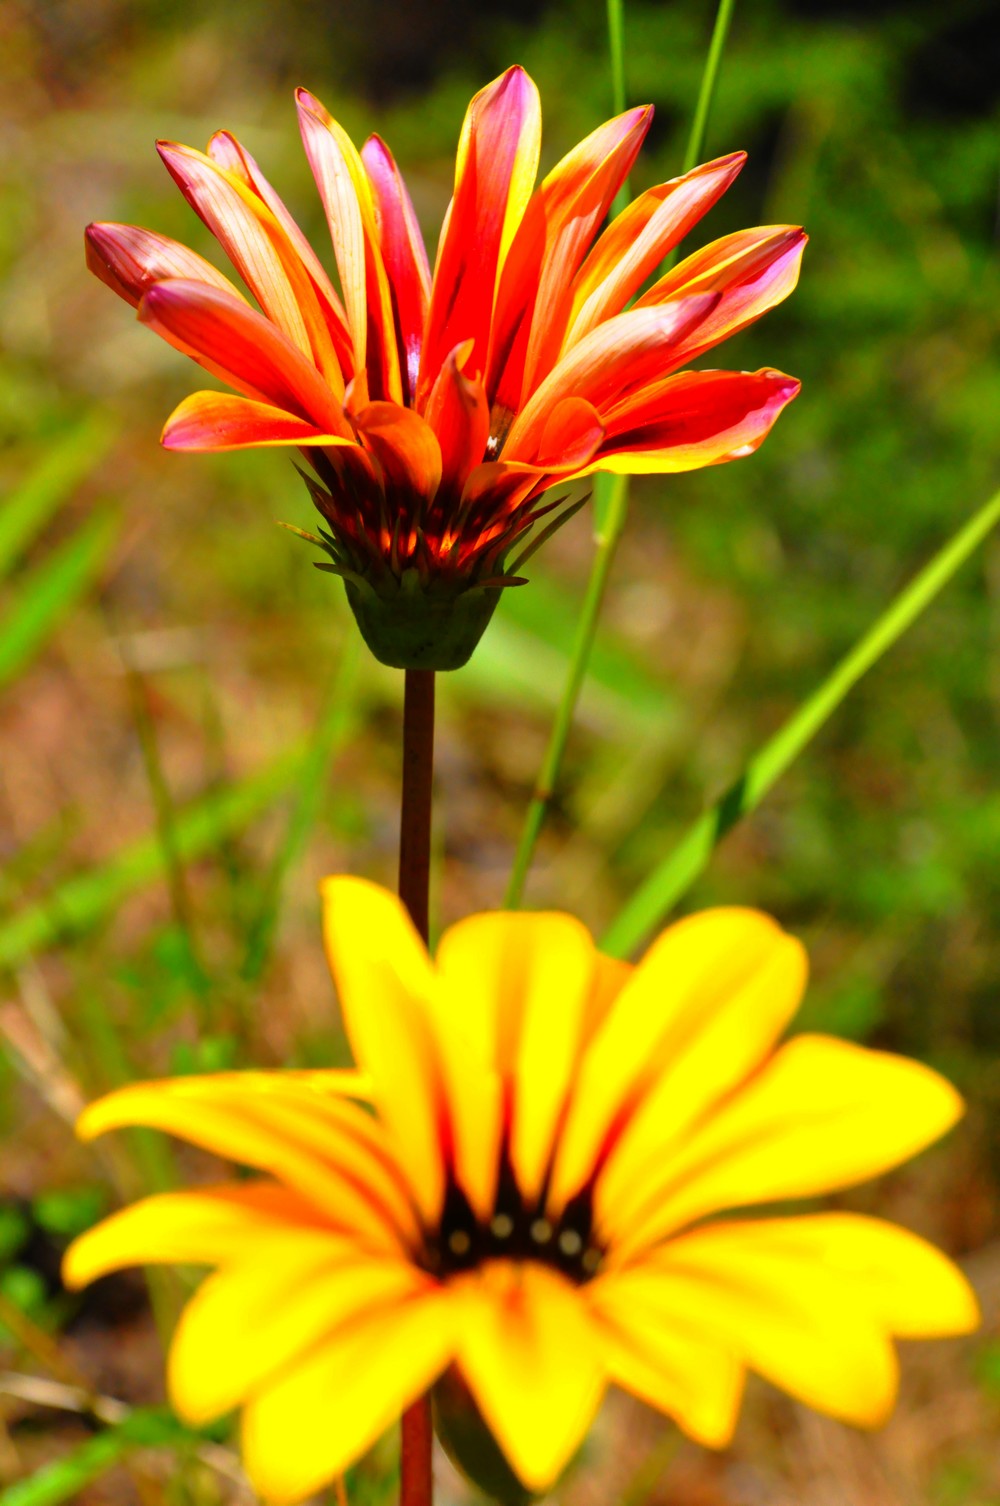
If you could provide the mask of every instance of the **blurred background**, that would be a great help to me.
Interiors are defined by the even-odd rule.
[[[306,83],[359,140],[378,129],[404,168],[431,248],[449,195],[455,143],[468,97],[514,60],[541,86],[546,168],[612,110],[599,0],[513,0],[480,9],[452,0],[149,0],[8,0],[0,10],[0,856],[0,1484],[48,1467],[45,1488],[9,1485],[4,1505],[247,1501],[229,1468],[225,1430],[213,1456],[125,1444],[98,1457],[76,1385],[144,1407],[162,1400],[158,1328],[138,1272],[69,1299],[56,1278],[65,1241],[123,1198],[185,1178],[202,1164],[150,1136],[84,1152],[69,1129],[80,1101],[131,1076],[345,1059],[318,934],[317,878],[342,869],[393,882],[402,677],[362,656],[338,586],[275,520],[313,527],[306,491],[279,451],[181,458],[158,449],[161,422],[200,377],[83,269],[82,229],[91,218],[135,221],[219,256],[152,149],[158,135],[198,145],[222,125],[242,137],[329,263],[329,241],[296,131],[291,89]],[[1000,401],[997,262],[1000,21],[992,1],[741,0],[726,53],[705,156],[747,148],[749,166],[689,245],[756,223],[803,222],[812,236],[798,293],[725,349],[721,365],[778,367],[802,378],[804,390],[758,456],[723,468],[633,484],[631,515],[562,779],[529,886],[529,903],[573,909],[597,930],[922,563],[996,487]],[[946,1071],[969,1098],[969,1117],[941,1148],[841,1204],[896,1217],[958,1255],[977,1282],[988,1318],[973,1342],[905,1347],[901,1407],[885,1432],[865,1438],[754,1385],[732,1450],[712,1457],[622,1398],[609,1405],[563,1500],[680,1506],[996,1506],[1000,1501],[1000,927],[1000,539],[992,539],[857,691],[756,815],[729,836],[684,906],[738,901],[765,906],[807,942],[814,972],[803,1024],[920,1056]],[[584,509],[505,601],[471,665],[440,683],[437,924],[499,902],[566,665],[593,544]],[[632,184],[638,190],[678,173],[714,12],[705,0],[628,3],[628,97],[658,110]],[[352,1504],[392,1500],[391,1447],[348,1481]],[[165,1277],[156,1315],[166,1322],[185,1286]]]

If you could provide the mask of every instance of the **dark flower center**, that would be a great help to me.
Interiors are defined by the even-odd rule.
[[[434,1276],[443,1277],[472,1269],[489,1259],[535,1260],[554,1267],[572,1281],[582,1284],[598,1273],[605,1251],[594,1238],[592,1196],[587,1188],[568,1201],[557,1221],[546,1215],[543,1198],[530,1203],[523,1198],[506,1157],[501,1170],[494,1207],[488,1220],[478,1218],[461,1186],[453,1179],[449,1180],[441,1220],[436,1230],[429,1232],[424,1241],[424,1265]]]

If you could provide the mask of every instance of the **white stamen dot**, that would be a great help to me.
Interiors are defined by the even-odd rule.
[[[554,1231],[551,1223],[546,1218],[538,1218],[532,1222],[529,1230],[532,1241],[538,1244],[545,1244],[551,1239]]]
[[[448,1234],[448,1248],[453,1255],[460,1257],[466,1255],[471,1247],[470,1235],[465,1231],[460,1229]]]
[[[491,1232],[497,1239],[504,1240],[509,1238],[514,1230],[514,1222],[511,1216],[505,1213],[498,1213],[492,1219],[490,1225]]]
[[[581,1236],[575,1229],[565,1229],[559,1234],[558,1245],[561,1253],[568,1257],[573,1258],[579,1255],[583,1248],[583,1241]]]

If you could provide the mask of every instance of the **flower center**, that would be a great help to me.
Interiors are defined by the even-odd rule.
[[[439,1227],[425,1238],[424,1263],[433,1275],[443,1277],[473,1268],[489,1259],[535,1260],[552,1266],[576,1283],[586,1282],[597,1274],[605,1252],[593,1236],[592,1198],[589,1190],[579,1193],[567,1203],[557,1221],[548,1217],[539,1201],[529,1205],[522,1197],[508,1167],[503,1169],[492,1214],[485,1220],[477,1216],[462,1188],[454,1180],[449,1183]]]

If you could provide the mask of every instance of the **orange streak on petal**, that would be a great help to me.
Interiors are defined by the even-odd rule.
[[[619,215],[601,236],[575,278],[572,291],[572,311],[564,345],[569,348],[598,323],[620,312],[648,275],[729,188],[747,158],[742,151],[698,167],[688,174],[646,191]]]
[[[156,283],[146,293],[139,307],[138,318],[169,339],[179,341],[228,377],[274,404],[316,424],[322,431],[352,436],[339,404],[316,368],[269,320],[222,290],[200,283],[178,279]]]
[[[516,411],[557,357],[571,307],[569,285],[620,184],[628,174],[652,120],[652,106],[632,110],[600,126],[551,170],[529,203],[503,267],[499,285],[486,384],[493,404]]]
[[[489,435],[490,421],[489,408],[482,382],[465,377],[462,369],[471,355],[472,345],[471,339],[450,352],[433,386],[424,411],[424,417],[437,436],[442,456],[442,488],[456,499],[460,496],[469,473],[483,460]]]
[[[346,133],[313,95],[301,88],[296,93],[302,139],[329,224],[355,350],[357,372],[367,369],[369,390],[375,398],[402,402],[401,374],[390,287],[380,246],[372,189],[363,161]]]
[[[167,449],[189,451],[217,451],[258,446],[351,444],[350,440],[326,433],[311,423],[272,405],[225,393],[205,391],[190,395],[172,413],[163,430],[161,442]]]
[[[462,341],[473,339],[472,370],[482,370],[485,365],[498,273],[529,198],[536,173],[540,147],[541,115],[537,89],[523,69],[514,67],[477,94],[469,105],[458,150],[454,197],[442,235],[434,275],[417,398],[418,407],[422,407],[449,352]]]
[[[382,472],[387,499],[409,494],[431,501],[436,494],[441,480],[442,466],[441,448],[433,431],[424,419],[411,410],[386,402],[375,402],[356,413],[356,422],[363,442],[378,462]]]

